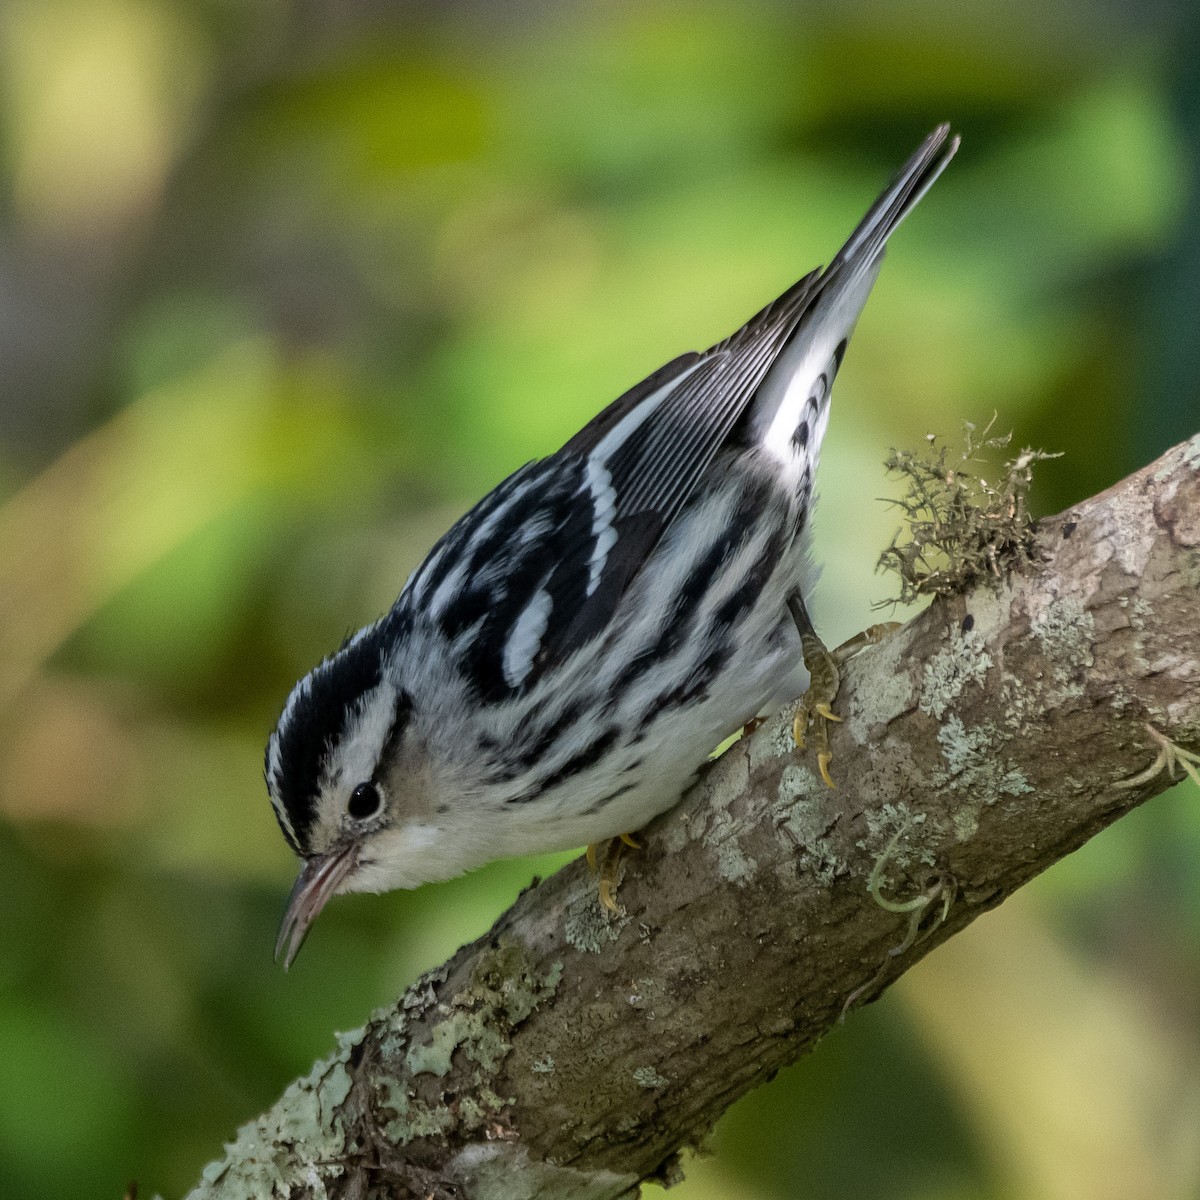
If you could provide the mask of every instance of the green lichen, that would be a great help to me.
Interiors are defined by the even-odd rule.
[[[809,828],[815,829],[819,821],[822,802],[828,798],[828,790],[809,769],[795,764],[788,764],[781,773],[776,799],[772,804],[771,813],[777,823],[786,822],[789,831],[799,843],[804,841]]]
[[[999,710],[1002,715],[1003,725],[1010,736],[1027,727],[1031,722],[1039,720],[1045,715],[1046,705],[1039,693],[1026,685],[1022,679],[1016,676],[1007,676],[1002,680]]]
[[[1200,434],[1196,434],[1180,447],[1183,463],[1194,471],[1200,471]],[[1155,482],[1163,482],[1173,474],[1177,468],[1168,455],[1168,461],[1158,468],[1153,477]]]
[[[1179,569],[1182,577],[1190,587],[1200,587],[1200,551],[1192,550],[1180,556]]]
[[[510,1034],[556,990],[563,968],[559,961],[541,974],[528,950],[519,941],[503,940],[481,955],[468,985],[448,1001],[437,1004],[438,1017],[424,1042],[409,1044],[404,1060],[412,1078],[425,1074],[444,1078],[457,1061],[473,1067],[467,1073],[468,1089],[460,1096],[455,1109],[418,1098],[416,1090],[385,1075],[376,1079],[380,1108],[391,1113],[384,1126],[386,1135],[396,1146],[456,1128],[470,1133],[509,1102],[498,1096],[489,1084],[511,1050]]]
[[[448,965],[444,964],[420,976],[408,989],[400,1002],[399,1009],[392,1006],[378,1008],[370,1014],[369,1026],[373,1029],[381,1057],[386,1060],[392,1060],[404,1054],[408,1044],[408,1024],[410,1020],[417,1020],[437,1004],[436,987],[448,978]]]
[[[381,1072],[369,1080],[376,1110],[383,1115],[382,1132],[396,1146],[456,1130],[468,1133],[478,1130],[514,1101],[498,1095],[490,1082],[511,1049],[510,1034],[555,992],[563,970],[558,961],[542,972],[522,944],[504,940],[481,956],[468,985],[448,1001],[439,1002],[434,985],[445,981],[446,969],[428,975],[410,990],[400,1008],[381,1009],[371,1017],[378,1045],[393,1047],[382,1059],[386,1063],[404,1051],[412,1023],[435,1009],[439,1015],[425,1043],[407,1046],[406,1063],[413,1074],[445,1075],[454,1056],[471,1068],[454,1107],[424,1099],[412,1083]],[[342,1164],[355,1149],[349,1142],[341,1111],[354,1083],[348,1061],[365,1034],[363,1028],[338,1036],[338,1052],[315,1065],[309,1075],[293,1083],[270,1111],[240,1129],[223,1160],[208,1165],[189,1200],[243,1200],[247,1196],[269,1195],[284,1200],[299,1190],[307,1198],[326,1197],[325,1182],[345,1174]],[[488,1195],[508,1194],[496,1189]]]
[[[744,886],[757,872],[757,862],[742,849],[740,839],[750,831],[752,821],[734,814],[735,802],[746,794],[750,776],[748,756],[742,753],[727,754],[710,766],[703,778],[703,796],[701,810],[690,812],[686,827],[689,839],[701,839],[703,844],[714,851],[717,859],[717,871],[721,878],[738,886]]]
[[[1053,599],[1035,614],[1031,621],[1031,631],[1051,669],[1056,684],[1071,694],[1082,694],[1082,684],[1075,679],[1081,671],[1094,665],[1095,619],[1078,597],[1067,596]]]
[[[545,1074],[552,1074],[555,1070],[555,1059],[548,1054],[532,1063],[531,1069],[534,1073]]]
[[[998,749],[1006,739],[992,722],[985,722],[969,730],[958,716],[951,716],[938,731],[938,740],[947,765],[945,770],[934,771],[932,778],[933,786],[967,794],[982,805],[993,805],[1002,795],[1017,796],[1033,791],[1023,774],[1015,764],[999,755]]]
[[[939,831],[937,824],[929,820],[926,813],[914,812],[906,803],[893,804],[889,802],[877,809],[864,811],[864,815],[867,825],[868,837],[855,842],[859,849],[881,854],[886,850],[888,861],[902,869],[909,869],[918,864],[931,867],[936,865],[936,855],[932,844]]]
[[[952,819],[952,824],[955,840],[960,843],[964,843],[974,837],[978,830],[980,810],[977,805],[962,806],[954,812]]]
[[[481,1089],[479,1100],[469,1095],[460,1099],[458,1108],[460,1123],[466,1129],[477,1129],[482,1126],[487,1115],[499,1112],[504,1104],[497,1095],[489,1089]]]
[[[838,710],[845,718],[845,728],[855,743],[861,746],[870,744],[878,725],[889,721],[911,708],[914,698],[915,686],[908,668],[908,651],[902,637],[888,639],[875,649],[876,662],[871,689],[860,689],[850,695],[844,709]]]
[[[449,970],[448,963],[442,965],[425,973],[412,984],[401,1001],[401,1007],[406,1013],[420,1014],[432,1007],[437,1002],[436,987],[447,979]]]
[[[658,1072],[653,1066],[642,1066],[633,1070],[632,1076],[641,1088],[652,1089],[668,1086],[669,1080]]]
[[[756,730],[749,743],[748,770],[752,772],[782,757],[790,756],[795,748],[793,733],[793,720],[799,701],[768,719]]]
[[[974,772],[980,767],[996,740],[994,726],[988,723],[968,731],[959,716],[952,716],[938,732],[938,740],[947,763],[949,777],[960,778],[960,787],[970,783]]]
[[[939,721],[970,682],[982,685],[992,661],[982,637],[973,629],[965,633],[956,627],[952,631],[948,643],[925,664],[919,698],[919,708]]]
[[[807,769],[790,764],[782,771],[776,797],[768,811],[773,825],[787,840],[800,875],[814,880],[821,887],[831,886],[836,878],[847,873],[848,866],[839,856],[832,841],[827,836],[827,823],[824,816],[828,802],[828,791]]]
[[[339,1052],[327,1059],[317,1063],[308,1076],[293,1083],[267,1113],[239,1128],[235,1141],[227,1146],[224,1159],[209,1164],[202,1173],[200,1184],[190,1193],[189,1200],[239,1200],[252,1195],[270,1195],[283,1200],[302,1187],[309,1196],[320,1174],[312,1168],[318,1163],[327,1175],[336,1177],[343,1172],[338,1162],[346,1152],[346,1133],[338,1111],[350,1092],[352,1081],[347,1062],[351,1048],[362,1037],[360,1030],[339,1037]]]
[[[629,924],[630,919],[625,912],[611,913],[602,907],[596,892],[589,889],[586,893],[578,897],[568,906],[564,926],[564,934],[568,944],[583,953],[600,953],[607,945],[618,940],[623,929]]]
[[[682,807],[666,831],[665,847],[669,854],[680,853],[688,843],[703,839],[708,842],[707,834],[714,814],[726,812],[747,789],[750,769],[747,755],[739,750],[733,753],[725,753],[709,763],[700,783],[701,795],[697,802]],[[759,744],[757,736],[751,740],[751,751]]]
[[[526,1147],[515,1143],[491,1142],[466,1146],[447,1164],[446,1174],[459,1196],[486,1197],[490,1200],[542,1200],[546,1197],[561,1197],[565,1200],[603,1200],[634,1193],[639,1181],[636,1173],[618,1174],[608,1170],[585,1171],[531,1159]]]
[[[745,831],[743,824],[726,811],[719,810],[711,813],[704,836],[704,844],[716,851],[717,871],[722,880],[743,887],[757,872],[757,862],[742,850],[739,839]]]
[[[413,1076],[426,1073],[441,1077],[449,1072],[455,1052],[460,1050],[467,1059],[478,1064],[488,1073],[494,1073],[512,1047],[505,1035],[532,1013],[545,995],[552,994],[561,975],[562,965],[557,963],[546,978],[538,979],[533,975],[527,951],[517,942],[502,942],[499,947],[482,955],[473,975],[471,985],[446,1005],[446,1015],[433,1028],[428,1042],[410,1045],[404,1061]]]
[[[434,1027],[429,1044],[411,1046],[405,1056],[406,1065],[412,1075],[427,1073],[437,1076],[444,1076],[449,1072],[454,1050],[474,1032],[469,1032],[468,1025],[478,1014],[460,1014],[454,1018],[445,1021]]]
[[[385,1136],[396,1146],[405,1145],[416,1139],[443,1135],[456,1125],[456,1115],[445,1105],[430,1105],[416,1098],[415,1093],[406,1083],[382,1076],[376,1083],[380,1113],[389,1112],[393,1115],[386,1119],[382,1127]]]
[[[653,1019],[653,1006],[662,1000],[665,990],[662,981],[650,978],[640,978],[634,981],[632,989],[627,996],[627,1004],[636,1010],[646,1012]]]

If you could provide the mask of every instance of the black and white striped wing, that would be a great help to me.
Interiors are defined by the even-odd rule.
[[[828,268],[806,276],[727,339],[705,352],[677,357],[613,403],[551,457],[522,467],[469,513],[439,542],[400,600],[439,622],[446,636],[462,649],[461,663],[485,697],[498,697],[526,688],[607,627],[621,599],[744,414],[770,370],[809,313],[828,312],[842,289],[855,289],[864,300],[886,239],[941,171],[957,146],[942,126],[927,139],[875,203]]]
[[[552,457],[524,466],[486,497],[447,533],[412,579],[400,602],[438,622],[444,635],[463,650],[461,664],[484,697],[494,699],[528,687],[582,644],[603,632],[630,583],[650,555],[726,439],[802,315],[818,272],[806,277],[726,341],[704,353],[678,357],[611,404]]]
[[[613,403],[562,448],[556,458],[582,460],[585,487],[579,496],[592,512],[586,596],[571,620],[548,642],[546,653],[551,659],[601,632],[631,581],[665,533],[743,414],[810,304],[820,272],[815,270],[750,320],[742,329],[705,353],[681,356]]]

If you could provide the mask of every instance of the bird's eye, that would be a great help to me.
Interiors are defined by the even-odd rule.
[[[358,820],[370,818],[378,812],[382,804],[382,797],[376,785],[369,782],[358,784],[351,793],[348,802],[347,809],[351,817]]]

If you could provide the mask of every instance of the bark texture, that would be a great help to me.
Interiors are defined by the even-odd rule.
[[[206,1171],[192,1197],[453,1197],[474,1200],[597,1200],[624,1195],[648,1178],[670,1178],[678,1149],[699,1140],[734,1100],[813,1048],[843,1012],[871,999],[923,955],[1116,818],[1173,782],[1169,770],[1146,772],[1164,750],[1151,729],[1192,751],[1200,750],[1200,458],[1199,434],[1113,488],[1040,525],[1037,570],[935,605],[848,666],[836,707],[846,720],[833,729],[835,792],[820,783],[813,761],[791,745],[791,712],[775,717],[713,764],[681,803],[646,830],[641,852],[626,860],[619,918],[604,915],[582,861],[529,889],[485,936],[418,981],[395,1006],[377,1013],[255,1122]]]

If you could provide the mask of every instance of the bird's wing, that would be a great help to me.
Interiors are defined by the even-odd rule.
[[[409,585],[417,601],[437,614],[448,634],[471,639],[483,689],[488,693],[526,686],[606,628],[623,595],[670,526],[793,338],[803,338],[804,319],[824,298],[856,286],[865,302],[864,274],[875,270],[888,236],[934,181],[958,146],[943,125],[931,134],[881,195],[826,270],[809,273],[727,339],[706,351],[677,357],[612,403],[550,458],[528,465],[500,486],[445,537]]]

